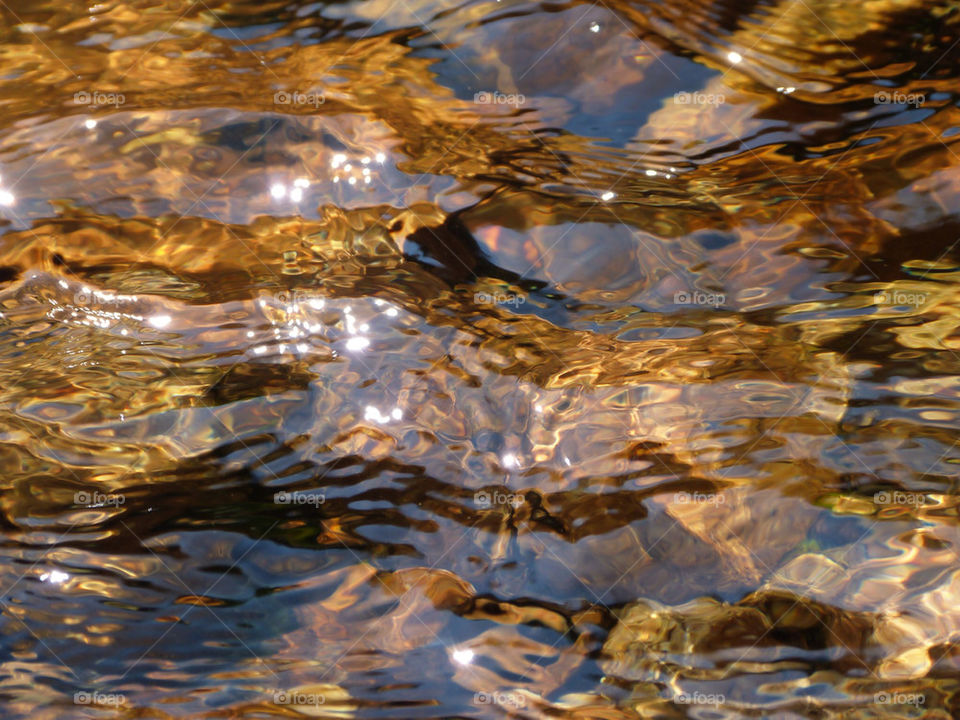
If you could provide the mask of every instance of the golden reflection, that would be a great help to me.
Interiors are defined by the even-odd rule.
[[[4,467],[1,680],[10,717],[59,718],[90,712],[167,717],[699,717],[952,718],[960,673],[956,422],[960,418],[959,159],[957,8],[913,0],[583,3],[549,8],[503,3],[188,3],[11,4],[5,40],[0,155],[0,456]]]

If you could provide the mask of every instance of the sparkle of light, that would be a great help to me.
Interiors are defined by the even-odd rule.
[[[455,662],[462,665],[469,665],[473,660],[475,655],[473,651],[468,649],[453,650],[452,656]]]
[[[57,584],[61,584],[70,578],[68,574],[58,570],[54,570],[49,573],[43,573],[40,577],[41,581]]]
[[[346,343],[347,349],[351,351],[362,351],[370,345],[369,339],[361,336],[356,336],[348,339]]]

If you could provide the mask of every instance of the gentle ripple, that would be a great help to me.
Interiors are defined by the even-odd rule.
[[[960,411],[960,157],[960,11],[952,2],[878,1],[465,2],[109,2],[14,1],[3,4],[0,160],[0,518],[0,692],[6,717],[224,717],[945,718],[960,715],[960,606],[957,424]]]

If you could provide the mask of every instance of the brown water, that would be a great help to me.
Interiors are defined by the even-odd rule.
[[[526,3],[518,0],[319,2],[5,1],[0,52],[0,449],[2,484],[0,716],[14,718],[322,717],[339,718],[948,718],[960,716],[960,449],[956,448],[960,392],[960,9],[956,2],[803,0]]]

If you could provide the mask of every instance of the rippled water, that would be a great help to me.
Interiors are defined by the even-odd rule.
[[[960,448],[960,4],[890,0],[547,2],[410,0],[246,2],[7,0],[0,49],[0,455],[3,471],[0,630],[2,717],[645,718],[948,718],[960,716]]]

